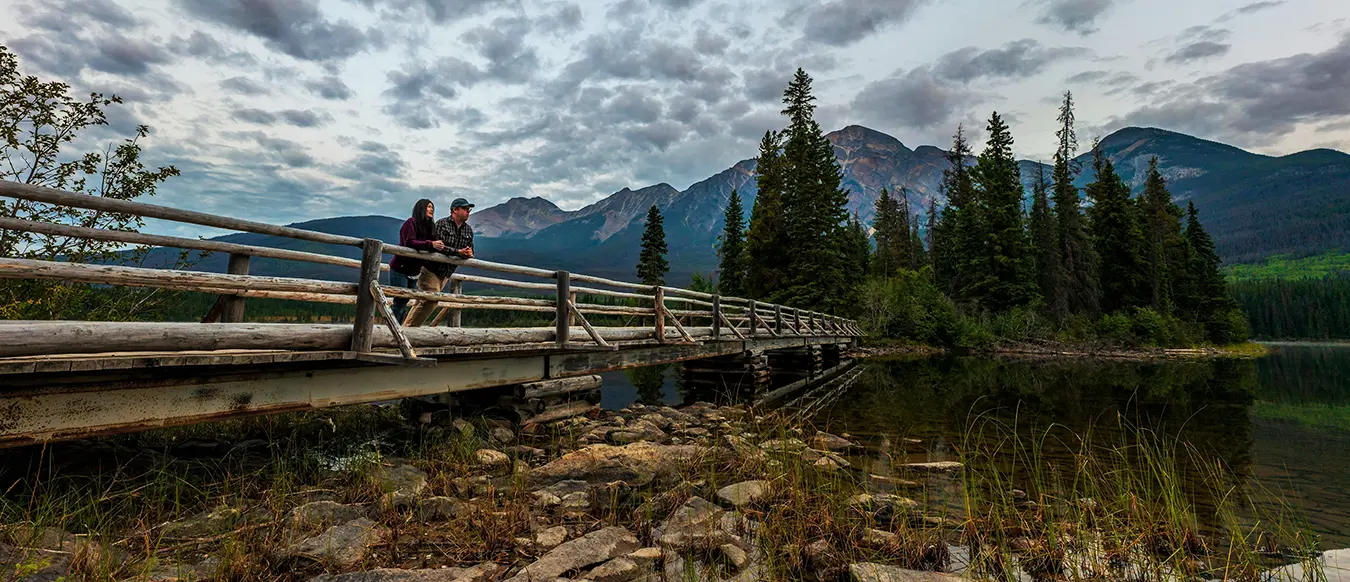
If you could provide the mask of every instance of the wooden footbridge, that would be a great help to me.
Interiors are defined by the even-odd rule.
[[[11,446],[256,415],[534,383],[546,393],[548,382],[637,366],[848,344],[861,335],[854,321],[817,312],[664,286],[650,286],[573,273],[422,252],[372,239],[354,238],[165,207],[0,181],[0,195],[28,204],[47,204],[360,248],[362,259],[320,253],[37,222],[0,216],[0,232],[229,253],[227,274],[0,257],[0,278],[41,279],[210,293],[220,297],[207,322],[0,321],[0,446]],[[355,305],[353,324],[245,323],[246,298],[267,298]],[[386,254],[458,265],[449,292],[435,293],[380,284]],[[343,266],[354,270],[349,282],[249,275],[251,256]],[[532,312],[551,324],[538,327],[480,328],[460,326],[464,310]],[[426,327],[402,328],[388,309],[391,296],[439,303],[441,310]],[[495,275],[464,274],[471,269]],[[481,288],[466,294],[465,285]]]

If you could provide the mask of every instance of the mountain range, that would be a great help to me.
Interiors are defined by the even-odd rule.
[[[1182,204],[1193,200],[1223,259],[1229,264],[1255,262],[1276,254],[1300,256],[1350,248],[1350,155],[1321,148],[1278,157],[1256,154],[1231,146],[1160,129],[1130,127],[1111,133],[1099,145],[1136,193],[1142,191],[1150,157],[1156,156],[1173,196]],[[754,159],[746,159],[681,191],[664,182],[634,190],[627,187],[579,210],[563,210],[545,198],[513,198],[495,206],[476,210],[470,220],[477,236],[476,247],[479,258],[632,280],[647,209],[655,204],[662,212],[672,268],[668,282],[684,284],[693,272],[711,273],[716,267],[715,241],[723,226],[723,211],[733,188],[743,197],[748,219],[757,192]],[[926,144],[910,150],[899,139],[855,124],[828,134],[843,172],[843,186],[849,190],[849,209],[870,225],[881,188],[906,188],[912,213],[925,214],[930,201],[946,202],[939,190],[943,170],[948,167],[945,150]],[[300,228],[394,241],[403,218],[380,216],[347,216],[293,224]],[[355,275],[350,269],[255,259],[251,271],[256,274],[348,279]],[[253,234],[236,234],[218,238],[229,242],[314,250],[355,257],[360,251]],[[1025,160],[1020,161],[1023,184],[1029,188],[1039,167],[1049,176],[1051,167]],[[1090,152],[1075,158],[1082,170],[1075,182],[1080,188],[1093,180]],[[225,256],[209,256],[193,268],[223,272]],[[167,252],[150,257],[150,265],[168,258]]]

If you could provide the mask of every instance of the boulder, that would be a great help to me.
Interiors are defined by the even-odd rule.
[[[365,558],[368,548],[379,540],[385,534],[385,528],[366,518],[361,518],[340,526],[333,526],[320,535],[308,538],[288,548],[286,552],[290,556],[330,563],[336,567],[349,568],[358,564]]]
[[[556,526],[544,530],[536,534],[534,542],[536,547],[541,549],[548,550],[552,549],[560,545],[566,541],[568,534],[567,528],[563,526]]]
[[[239,509],[231,507],[223,507],[211,510],[207,510],[190,517],[170,523],[163,528],[163,535],[172,538],[196,538],[219,534],[233,529],[243,522],[243,514]]]
[[[629,553],[639,548],[637,540],[632,534],[622,527],[609,527],[591,533],[558,546],[533,563],[524,568],[507,582],[533,582],[557,577],[566,572],[604,562]]]
[[[721,518],[725,512],[719,507],[695,495],[674,512],[673,516],[652,533],[661,547],[678,551],[693,549],[711,549],[732,541],[731,536],[721,525]]]
[[[958,582],[964,580],[962,577],[939,572],[908,570],[893,566],[871,563],[856,563],[849,566],[850,575],[853,582]]]
[[[704,450],[694,446],[661,445],[643,442],[620,446],[594,445],[565,455],[531,471],[531,478],[537,482],[550,483],[565,480],[581,480],[593,483],[604,483],[622,481],[633,486],[641,486],[678,477],[682,468],[699,457]]]
[[[724,487],[717,491],[716,495],[719,500],[733,507],[737,508],[760,501],[767,496],[769,489],[768,481],[752,480],[738,483]]]
[[[858,446],[851,441],[828,433],[820,432],[808,440],[808,444],[813,448],[831,451],[838,451],[854,449]]]
[[[629,582],[640,576],[643,572],[643,568],[629,558],[621,556],[610,560],[593,569],[585,575],[584,579],[594,582]]]
[[[403,506],[408,505],[415,501],[425,488],[428,476],[426,472],[414,466],[404,463],[400,463],[388,467],[380,466],[374,476],[377,486],[386,493],[383,502],[388,506]]]
[[[364,507],[345,505],[330,501],[316,501],[298,506],[291,511],[289,518],[292,527],[303,529],[322,527],[330,527],[334,525],[344,524],[366,516],[367,512]]]
[[[423,499],[418,502],[416,516],[423,521],[446,521],[454,518],[459,514],[461,507],[461,502],[453,498],[441,496],[436,496]]]
[[[487,448],[476,450],[473,456],[474,463],[493,472],[499,472],[510,469],[512,461],[508,455],[499,451]]]

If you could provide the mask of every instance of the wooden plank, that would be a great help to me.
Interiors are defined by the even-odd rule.
[[[573,307],[570,312],[574,314],[576,318],[597,345],[607,349],[616,349],[612,345],[607,342],[596,329],[590,324],[588,320]],[[560,342],[560,346],[565,347],[565,342]],[[559,318],[567,317],[566,315],[560,314]],[[565,322],[559,326],[565,325]],[[658,335],[658,340],[661,338]]]
[[[0,217],[0,230],[14,230],[56,236],[142,245],[149,245],[212,252],[218,252],[357,268],[361,265],[359,260],[331,255],[199,239],[191,239],[134,232],[106,230],[67,225]],[[384,270],[388,269],[387,265],[381,265]]]
[[[662,287],[657,287],[654,294],[654,326],[656,339],[661,342],[665,342],[665,314],[664,295],[665,289]]]
[[[409,341],[402,332],[399,323],[395,318],[381,290],[381,286],[377,284],[370,287],[375,300],[375,306],[390,333],[394,336],[401,355],[408,360],[418,358]]]
[[[29,278],[67,280],[89,283],[146,287],[162,287],[161,283],[177,285],[181,288],[203,288],[282,291],[340,294],[355,294],[355,286],[344,283],[306,279],[236,275],[108,265],[99,265],[6,258],[0,258],[0,278]]]
[[[567,347],[569,339],[572,306],[568,299],[570,295],[570,277],[568,272],[559,270],[555,274],[556,281],[555,312],[555,340],[560,348]]]
[[[452,293],[426,291],[396,287],[384,287],[385,295],[392,297],[402,297],[432,301],[452,303],[460,305],[486,306],[495,305],[528,306],[546,307],[553,308],[555,303],[551,300],[546,300],[510,297],[502,297],[467,295],[456,295]]]
[[[379,284],[379,276],[378,265],[381,260],[383,243],[376,239],[367,238],[362,243],[362,266],[357,287],[357,305],[351,333],[350,351],[361,353],[372,351],[374,335],[373,331],[375,312],[375,296],[371,289]]]

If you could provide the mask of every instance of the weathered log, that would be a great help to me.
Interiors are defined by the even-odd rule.
[[[449,303],[464,305],[507,305],[545,307],[552,309],[555,305],[554,301],[537,299],[467,295],[458,295],[451,293],[425,291],[398,287],[385,287],[384,292],[389,296]]]
[[[602,385],[602,378],[597,375],[582,376],[546,380],[518,385],[515,392],[518,397],[526,399],[551,397],[575,392],[599,389]]]
[[[539,414],[523,420],[522,422],[526,424],[537,424],[555,421],[586,414],[599,407],[586,401],[576,401],[549,408]]]
[[[582,325],[584,329],[599,346],[613,349],[614,347],[606,341],[581,313],[578,312],[575,307],[568,302],[569,309],[567,313],[575,314],[577,320]],[[564,322],[559,325],[560,329],[565,327],[568,323]],[[567,317],[566,315],[560,314],[560,317]]]
[[[244,322],[245,305],[245,298],[237,296],[232,295],[222,295],[221,298],[224,302],[221,314],[221,321],[228,323]],[[250,259],[249,255],[231,253],[227,261],[227,273],[233,275],[249,275]]]
[[[356,284],[292,278],[234,275],[120,266],[54,262],[22,259],[0,258],[0,278],[30,278],[68,280],[89,283],[146,287],[171,287],[179,289],[201,288],[280,291],[356,295]]]

